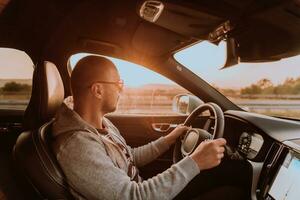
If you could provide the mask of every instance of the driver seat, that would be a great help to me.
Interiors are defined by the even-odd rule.
[[[53,152],[52,153],[51,143],[53,140],[51,130],[54,115],[62,103],[64,98],[64,89],[62,80],[56,66],[52,63],[47,61],[36,67],[33,76],[33,86],[31,99],[24,115],[24,129],[27,130],[20,134],[14,147],[13,154],[14,160],[18,171],[21,175],[27,186],[30,185],[32,190],[36,191],[35,199],[37,195],[41,199],[73,199],[69,191],[69,187],[66,182],[65,177],[59,165]]]

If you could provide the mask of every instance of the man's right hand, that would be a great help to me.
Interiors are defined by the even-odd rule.
[[[198,164],[199,169],[202,170],[209,169],[215,167],[221,163],[221,160],[224,156],[224,152],[225,150],[224,145],[226,144],[226,140],[223,138],[217,138],[219,139],[211,140],[207,140],[200,143],[193,153],[189,156]]]

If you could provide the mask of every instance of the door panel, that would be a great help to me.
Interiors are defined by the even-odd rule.
[[[119,130],[122,135],[125,139],[128,145],[132,147],[136,147],[144,145],[159,138],[160,137],[166,135],[172,131],[175,127],[170,128],[168,131],[162,133],[157,131],[153,128],[153,124],[157,123],[172,124],[182,124],[186,118],[186,116],[160,116],[132,115],[109,115],[107,116]],[[169,150],[153,162],[141,168],[140,171],[141,174],[144,179],[151,177],[165,170],[171,166],[172,164],[173,145]],[[206,121],[207,121],[207,117],[199,117],[193,122],[193,127],[203,127]]]
[[[16,140],[22,129],[21,125],[23,118],[23,111],[17,110],[0,110],[0,178],[0,200],[1,198],[1,194],[3,199],[22,199],[22,193],[19,188],[15,180],[16,180],[14,168],[12,160],[12,150]]]

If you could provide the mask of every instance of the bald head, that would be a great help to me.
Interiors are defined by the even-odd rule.
[[[71,86],[73,94],[74,99],[76,99],[81,97],[85,95],[87,91],[87,88],[97,81],[111,81],[110,78],[113,74],[117,73],[117,70],[115,66],[111,61],[106,58],[98,56],[88,56],[83,58],[76,64],[76,65],[72,72],[71,77]]]

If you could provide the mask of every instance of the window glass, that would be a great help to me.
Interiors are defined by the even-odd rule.
[[[4,48],[0,48],[0,109],[13,109],[24,110],[28,104],[31,94],[32,83],[33,67],[33,63],[29,56],[25,52],[14,49]]]
[[[235,66],[229,68],[221,69],[224,64],[224,57],[225,49],[223,44],[217,46],[208,42],[201,42],[179,52],[174,55],[175,59],[205,80],[213,86],[232,101],[242,108],[249,111],[275,116],[298,118],[300,118],[300,56],[291,57],[274,62],[254,63],[241,63]]]
[[[172,111],[172,100],[177,94],[188,93],[186,90],[170,80],[142,66],[122,60],[109,57],[106,57],[114,63],[118,69],[120,76],[124,81],[125,85],[123,92],[122,92],[118,107],[115,113],[122,114],[143,114],[148,115],[152,114],[159,115],[164,115],[177,114]],[[70,59],[70,63],[72,69],[79,59],[90,54],[83,53],[74,55]]]

